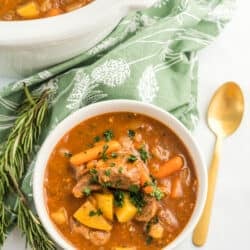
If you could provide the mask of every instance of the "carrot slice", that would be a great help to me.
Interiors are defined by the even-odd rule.
[[[143,188],[143,191],[147,194],[152,194],[154,191],[154,187],[152,186],[147,186]],[[168,192],[167,192],[165,187],[160,186],[156,187],[164,193],[164,194],[168,194]]]
[[[183,196],[183,191],[180,177],[178,176],[176,176],[173,180],[172,184],[170,197],[173,198],[179,198]]]
[[[151,194],[153,191],[153,186],[147,186],[143,188],[144,192],[147,194]]]
[[[140,182],[141,186],[144,186],[146,183],[151,182],[151,178],[150,177],[142,167],[140,170]]]
[[[105,153],[111,153],[111,152],[119,150],[121,147],[120,143],[117,141],[109,141],[111,142],[104,143],[96,146],[83,152],[81,152],[72,156],[70,159],[70,163],[75,166],[77,166],[85,163],[89,161],[94,160],[101,158],[105,146],[106,146],[106,150]]]
[[[182,167],[184,162],[183,161],[182,157],[178,156],[176,156],[172,158],[171,159],[164,163],[160,166],[158,171],[153,171],[153,173],[152,173],[155,178],[164,178],[172,174],[177,171],[181,170]]]

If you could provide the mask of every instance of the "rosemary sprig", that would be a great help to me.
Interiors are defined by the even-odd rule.
[[[9,221],[10,213],[9,209],[5,203],[6,195],[10,192],[16,196],[17,200],[17,206],[14,212],[17,217],[17,224],[19,229],[26,236],[26,241],[32,249],[41,250],[49,250],[56,249],[55,245],[49,238],[38,219],[31,209],[25,196],[25,195],[21,189],[21,184],[29,161],[33,152],[34,143],[38,140],[43,122],[48,108],[48,92],[44,92],[41,96],[31,96],[31,95],[28,89],[24,84],[24,90],[26,98],[17,113],[18,118],[16,120],[6,141],[2,147],[2,150],[0,154],[0,247],[4,243],[10,223]]]

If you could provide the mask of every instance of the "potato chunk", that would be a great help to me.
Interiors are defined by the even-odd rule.
[[[98,214],[96,208],[87,200],[74,214],[74,218],[76,219],[81,223],[91,228],[98,229],[98,230],[111,231],[112,227],[104,217],[100,214]]]
[[[133,205],[129,198],[129,195],[126,193],[124,196],[124,202],[122,207],[118,207],[115,209],[115,213],[117,218],[120,223],[128,222],[129,221],[135,216],[137,212],[137,208]]]
[[[113,212],[114,197],[112,193],[101,194],[97,193],[93,195],[94,196],[97,202],[97,206],[102,212],[104,216],[105,217],[110,220],[113,221],[113,216],[114,210]]]
[[[159,223],[156,223],[156,224],[151,225],[149,232],[149,234],[152,238],[157,239],[159,239],[163,237],[164,230],[163,226]]]
[[[66,209],[63,207],[60,208],[55,212],[50,215],[52,219],[55,223],[59,225],[66,224],[68,221],[68,217]]]
[[[18,15],[22,17],[23,18],[29,19],[31,18],[35,18],[39,16],[40,12],[38,4],[34,1],[31,1],[27,3],[18,7],[16,11]]]

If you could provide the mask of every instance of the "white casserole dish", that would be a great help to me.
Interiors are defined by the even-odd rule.
[[[192,232],[200,217],[204,206],[207,192],[207,171],[199,148],[191,134],[176,118],[167,112],[153,105],[130,100],[114,100],[101,102],[87,106],[75,112],[60,123],[58,125],[49,135],[42,146],[39,152],[35,166],[33,180],[33,195],[37,212],[43,225],[54,241],[64,249],[71,250],[76,250],[57,230],[49,216],[45,202],[44,185],[45,172],[48,160],[54,148],[62,137],[70,130],[81,122],[90,118],[96,116],[106,113],[115,112],[131,112],[143,114],[161,122],[172,130],[181,140],[187,148],[194,164],[199,185],[196,204],[192,215],[184,230],[163,250],[169,250],[174,248],[178,245]]]
[[[96,0],[88,5],[72,12],[54,17],[24,21],[0,21],[0,75],[3,76],[13,77],[29,75],[37,71],[71,58],[85,51],[95,45],[111,32],[121,19],[131,11],[148,7],[155,1],[153,0]]]

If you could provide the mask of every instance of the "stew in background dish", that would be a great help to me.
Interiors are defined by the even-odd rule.
[[[198,184],[192,160],[187,150],[179,138],[169,129],[158,121],[143,115],[123,112],[105,114],[90,119],[81,123],[68,132],[58,143],[48,161],[44,183],[45,200],[50,217],[61,234],[78,249],[89,250],[158,250],[167,245],[179,235],[191,217],[196,200]]]
[[[84,6],[93,1],[94,0],[0,0],[0,20],[10,21],[15,20],[21,20],[34,19],[54,16],[75,10]]]

